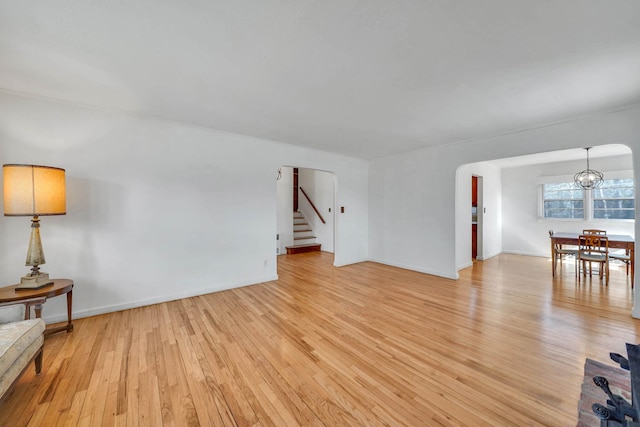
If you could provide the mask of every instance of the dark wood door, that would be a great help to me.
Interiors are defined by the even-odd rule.
[[[472,176],[472,206],[477,206],[478,202],[478,179],[476,176]]]
[[[478,177],[472,175],[472,245],[472,260],[475,260],[477,257],[477,222],[478,214],[477,216],[478,196]]]
[[[472,260],[475,260],[477,257],[477,224],[472,224]]]
[[[293,212],[297,212],[298,210],[298,184],[299,186],[298,179],[298,172],[299,172],[298,168],[293,168]]]

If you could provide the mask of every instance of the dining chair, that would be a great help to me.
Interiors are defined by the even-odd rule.
[[[606,230],[598,229],[583,229],[582,234],[586,235],[590,234],[597,235],[606,235]],[[589,264],[589,269],[591,273],[592,266],[590,262]]]
[[[629,274],[629,269],[631,260],[630,255],[628,249],[623,252],[619,251],[614,251],[609,253],[609,260],[617,260],[623,262],[626,266],[626,271],[627,277]],[[592,229],[585,229],[582,234],[591,234],[606,235],[606,230]]]
[[[552,263],[553,261],[552,276],[556,277],[555,276],[557,267],[557,263],[559,260],[562,267],[562,260],[567,257],[571,256],[575,257],[578,251],[577,247],[573,247],[569,248],[565,247],[561,244],[554,244],[552,256],[553,258]],[[551,238],[554,233],[553,229],[548,231]]]
[[[626,273],[628,277],[629,273],[631,260],[630,254],[628,249],[623,252],[610,252],[609,257],[609,259],[613,260],[617,260],[623,262],[626,266]],[[633,281],[632,284],[633,286]]]
[[[608,237],[600,234],[581,234],[578,239],[579,243],[576,259],[576,273],[579,283],[581,274],[580,265],[582,265],[582,274],[586,276],[586,263],[589,262],[589,276],[592,277],[592,271],[591,264],[595,262],[600,264],[599,269],[599,275],[600,279],[605,278],[605,284],[608,285],[609,279],[609,264]]]

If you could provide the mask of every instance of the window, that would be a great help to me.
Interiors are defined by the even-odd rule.
[[[593,219],[635,219],[635,209],[634,188],[633,179],[611,179],[604,180],[602,186],[596,189],[592,190],[593,204]]]
[[[572,182],[542,183],[542,217],[546,219],[570,219],[593,220],[608,219],[631,220],[635,219],[634,179],[605,179],[599,188],[587,191],[579,188]]]
[[[543,218],[585,219],[584,210],[585,203],[584,196],[584,190],[577,188],[574,183],[552,183],[548,184],[543,184]]]

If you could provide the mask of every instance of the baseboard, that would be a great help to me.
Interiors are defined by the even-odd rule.
[[[354,259],[345,261],[337,262],[335,259],[335,252],[334,254],[334,264],[332,264],[336,267],[341,267],[345,266],[369,261],[369,259],[363,258]]]
[[[457,267],[458,272],[459,271],[469,267],[473,266],[473,262],[472,261],[470,262]]]
[[[527,252],[519,251],[512,251],[506,250],[501,253],[508,254],[531,256],[537,257],[550,258],[550,254],[544,254]]]
[[[135,308],[187,298],[247,286],[278,280],[278,275],[263,277],[252,280],[225,284],[183,292],[178,292],[162,296],[133,301],[83,310],[73,311],[72,315],[74,319],[83,318]],[[56,314],[49,316],[42,316],[46,323],[67,322],[67,317],[66,313]]]
[[[486,257],[477,257],[477,260],[481,261],[485,261],[497,256],[501,254],[502,253],[495,253]],[[503,252],[506,253],[508,252]]]
[[[369,261],[391,266],[413,271],[445,278],[457,280],[459,276],[457,272],[453,275],[441,271],[424,269],[424,268],[399,263],[395,263],[377,259],[371,258]]]

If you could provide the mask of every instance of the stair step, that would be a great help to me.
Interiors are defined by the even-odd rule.
[[[294,241],[297,240],[301,240],[314,239],[317,237],[312,235],[310,236],[294,236]]]
[[[320,251],[321,249],[321,244],[313,243],[315,244],[307,244],[295,245],[286,247],[287,253],[288,254],[293,254],[309,252],[316,251]]]

